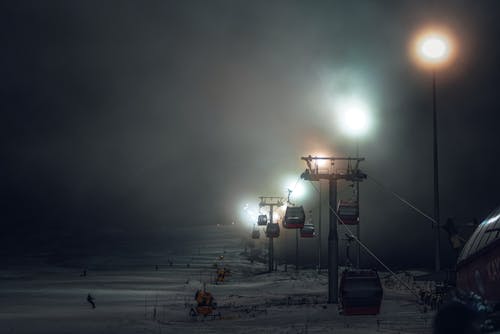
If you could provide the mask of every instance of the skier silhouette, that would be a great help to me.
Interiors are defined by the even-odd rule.
[[[87,302],[91,304],[93,309],[97,308],[96,307],[95,302],[94,303],[95,298],[91,296],[90,292],[87,297]]]

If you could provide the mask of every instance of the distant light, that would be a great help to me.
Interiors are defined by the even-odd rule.
[[[258,208],[256,204],[251,205],[247,202],[240,207],[240,220],[238,220],[242,222],[249,226],[252,226],[256,224],[259,212]],[[237,224],[233,220],[231,223],[233,225]]]
[[[370,126],[371,121],[369,115],[369,109],[366,103],[360,99],[352,97],[351,98],[341,99],[337,101],[336,106],[337,112],[340,117],[340,125],[342,130],[351,135],[358,136],[366,133]]]
[[[434,66],[442,65],[449,61],[451,58],[453,50],[453,44],[450,34],[443,32],[442,29],[428,29],[423,32],[419,33],[414,43],[414,53],[416,57],[416,60],[422,64]]]
[[[436,37],[430,37],[422,42],[421,48],[421,52],[423,56],[428,58],[432,60],[438,60],[444,58],[446,55],[448,47],[443,39]]]
[[[301,179],[297,179],[297,177],[293,178],[291,177],[286,179],[284,183],[284,190],[286,195],[288,196],[288,191],[291,190],[290,196],[290,200],[294,200],[301,199],[305,196],[306,192],[306,189]]]
[[[316,158],[315,163],[318,167],[325,167],[327,164],[327,160],[323,159],[317,159]]]
[[[314,165],[321,168],[327,166],[329,162],[329,160],[323,159],[314,159]],[[315,157],[325,157],[330,156],[330,154],[326,154],[321,152],[317,152],[317,153],[310,155],[314,158]]]

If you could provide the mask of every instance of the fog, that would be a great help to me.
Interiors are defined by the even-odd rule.
[[[1,68],[2,232],[3,255],[34,253],[68,254],[105,253],[118,248],[121,254],[176,247],[196,237],[196,225],[226,223],[237,220],[242,204],[263,195],[286,196],[283,175],[298,176],[305,168],[299,157],[310,154],[355,155],[355,141],[340,130],[334,107],[335,101],[348,96],[360,97],[370,106],[374,125],[359,141],[363,170],[370,176],[361,186],[362,237],[377,253],[398,264],[432,262],[432,232],[427,221],[370,181],[371,177],[405,197],[426,213],[433,214],[431,73],[415,64],[409,55],[409,44],[420,27],[433,22],[448,25],[458,41],[457,56],[451,64],[437,74],[437,98],[439,138],[441,221],[453,216],[459,224],[483,218],[498,204],[494,191],[500,183],[493,173],[498,160],[496,135],[498,75],[498,24],[495,15],[499,4],[485,1],[470,3],[460,1],[430,2],[395,1],[390,3],[323,1],[150,1],[146,3],[135,1],[9,1],[0,5],[2,36]],[[194,226],[192,235],[176,232],[175,226]],[[454,259],[443,235],[443,247],[449,265]],[[304,200],[308,210],[316,210],[315,198]]]

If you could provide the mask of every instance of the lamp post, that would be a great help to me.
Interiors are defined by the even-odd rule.
[[[432,71],[432,99],[433,121],[433,163],[434,195],[434,225],[433,223],[435,242],[435,272],[440,271],[440,218],[439,195],[439,181],[438,158],[437,119],[436,96],[436,72],[438,67],[444,64],[450,59],[451,51],[451,41],[445,34],[437,31],[428,31],[417,38],[416,47],[416,53],[418,58],[422,63],[427,65]]]

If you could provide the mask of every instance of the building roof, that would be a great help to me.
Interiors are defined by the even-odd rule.
[[[478,226],[469,239],[465,245],[458,259],[458,263],[465,260],[484,249],[495,241],[500,239],[500,207],[498,207],[483,221]]]

